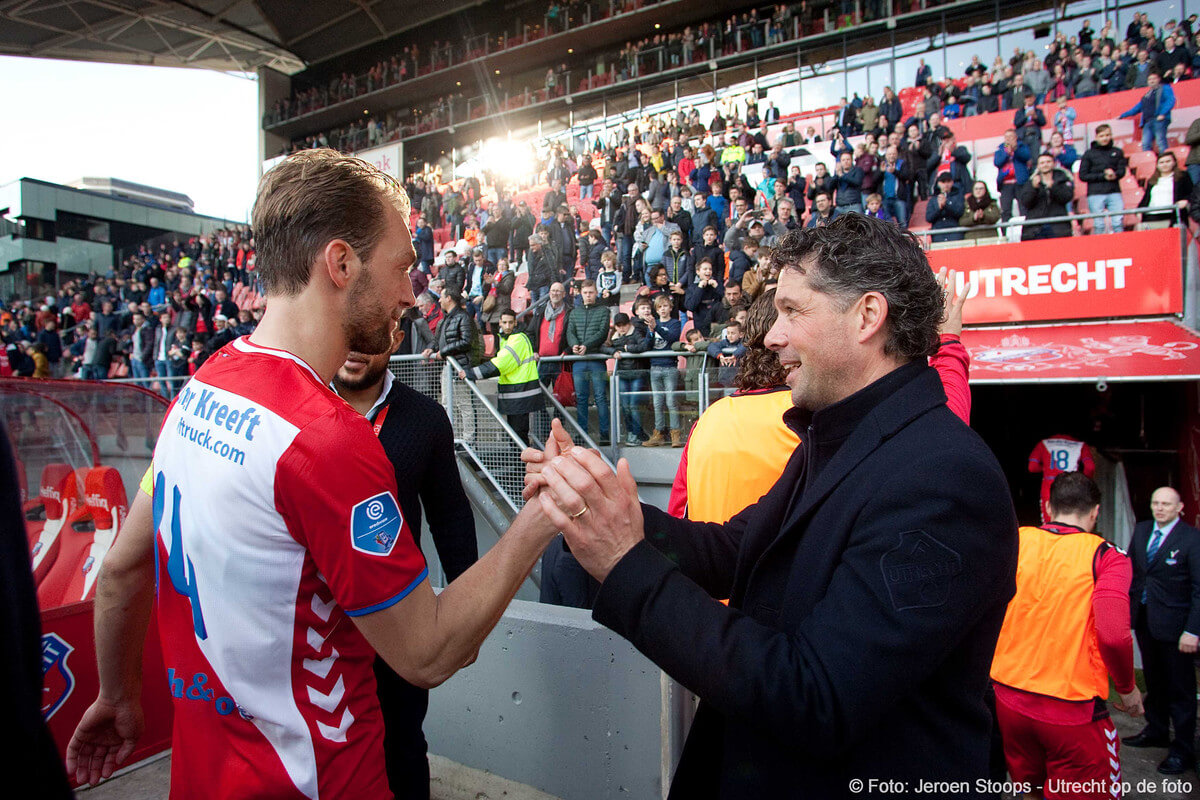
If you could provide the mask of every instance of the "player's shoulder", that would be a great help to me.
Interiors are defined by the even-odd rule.
[[[289,352],[256,345],[246,337],[241,337],[220,350],[197,371],[194,380],[234,393],[259,404],[265,411],[296,429],[299,435],[307,437],[343,435],[357,426],[363,426],[369,432],[370,428],[358,413],[324,384],[316,371],[302,359]]]

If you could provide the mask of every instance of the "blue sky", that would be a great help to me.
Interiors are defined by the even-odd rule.
[[[246,221],[257,181],[257,84],[252,77],[196,70],[0,57],[0,86],[9,87],[0,112],[0,185],[23,176],[63,183],[85,176],[115,177],[185,193],[193,199],[198,213]]]

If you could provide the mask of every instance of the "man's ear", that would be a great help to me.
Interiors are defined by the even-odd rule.
[[[329,241],[318,255],[317,268],[323,270],[333,284],[340,289],[346,288],[354,270],[362,265],[352,247],[344,240],[335,238]]]
[[[860,343],[865,342],[883,331],[889,310],[886,298],[880,292],[867,292],[859,300],[857,304],[857,315],[858,339]]]

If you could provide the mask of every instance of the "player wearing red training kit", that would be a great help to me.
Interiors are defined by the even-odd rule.
[[[253,214],[258,269],[269,303],[257,330],[217,351],[185,386],[170,408],[154,456],[152,521],[139,502],[100,571],[95,609],[100,694],[81,721],[68,747],[68,767],[81,782],[107,777],[133,750],[142,729],[140,694],[141,647],[152,604],[156,599],[168,682],[175,706],[171,797],[176,800],[240,797],[284,798],[391,797],[384,769],[383,730],[371,664],[376,652],[407,681],[429,689],[469,662],[555,532],[534,503],[526,507],[492,550],[436,596],[428,583],[425,566],[397,502],[394,472],[368,422],[327,387],[349,352],[386,353],[396,321],[414,301],[408,271],[416,260],[407,224],[408,200],[396,182],[366,162],[323,149],[292,156],[263,176]]]
[[[1045,523],[1051,521],[1048,506],[1051,485],[1056,477],[1065,472],[1081,471],[1089,478],[1094,477],[1095,465],[1090,448],[1085,443],[1066,435],[1056,435],[1039,442],[1031,452],[1028,463],[1028,471],[1032,473],[1042,473],[1042,479],[1040,501],[1041,521]]]
[[[1119,798],[1121,773],[1118,735],[1106,705],[1110,675],[1120,697],[1117,706],[1135,716],[1142,714],[1142,700],[1135,683],[1128,597],[1132,568],[1127,555],[1091,532],[1099,511],[1100,491],[1090,479],[1076,472],[1062,474],[1053,482],[1050,505],[1055,521],[1038,528],[1021,528],[1016,595],[1009,604],[996,647],[991,673],[996,697],[996,713],[1009,774],[1024,787],[1017,793],[1048,798]]]

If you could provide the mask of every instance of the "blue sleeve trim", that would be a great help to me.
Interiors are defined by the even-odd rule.
[[[392,606],[405,598],[423,581],[428,577],[428,569],[426,566],[422,571],[406,588],[397,594],[387,599],[375,604],[359,609],[346,611],[347,616],[354,617],[363,616],[383,610]]]

